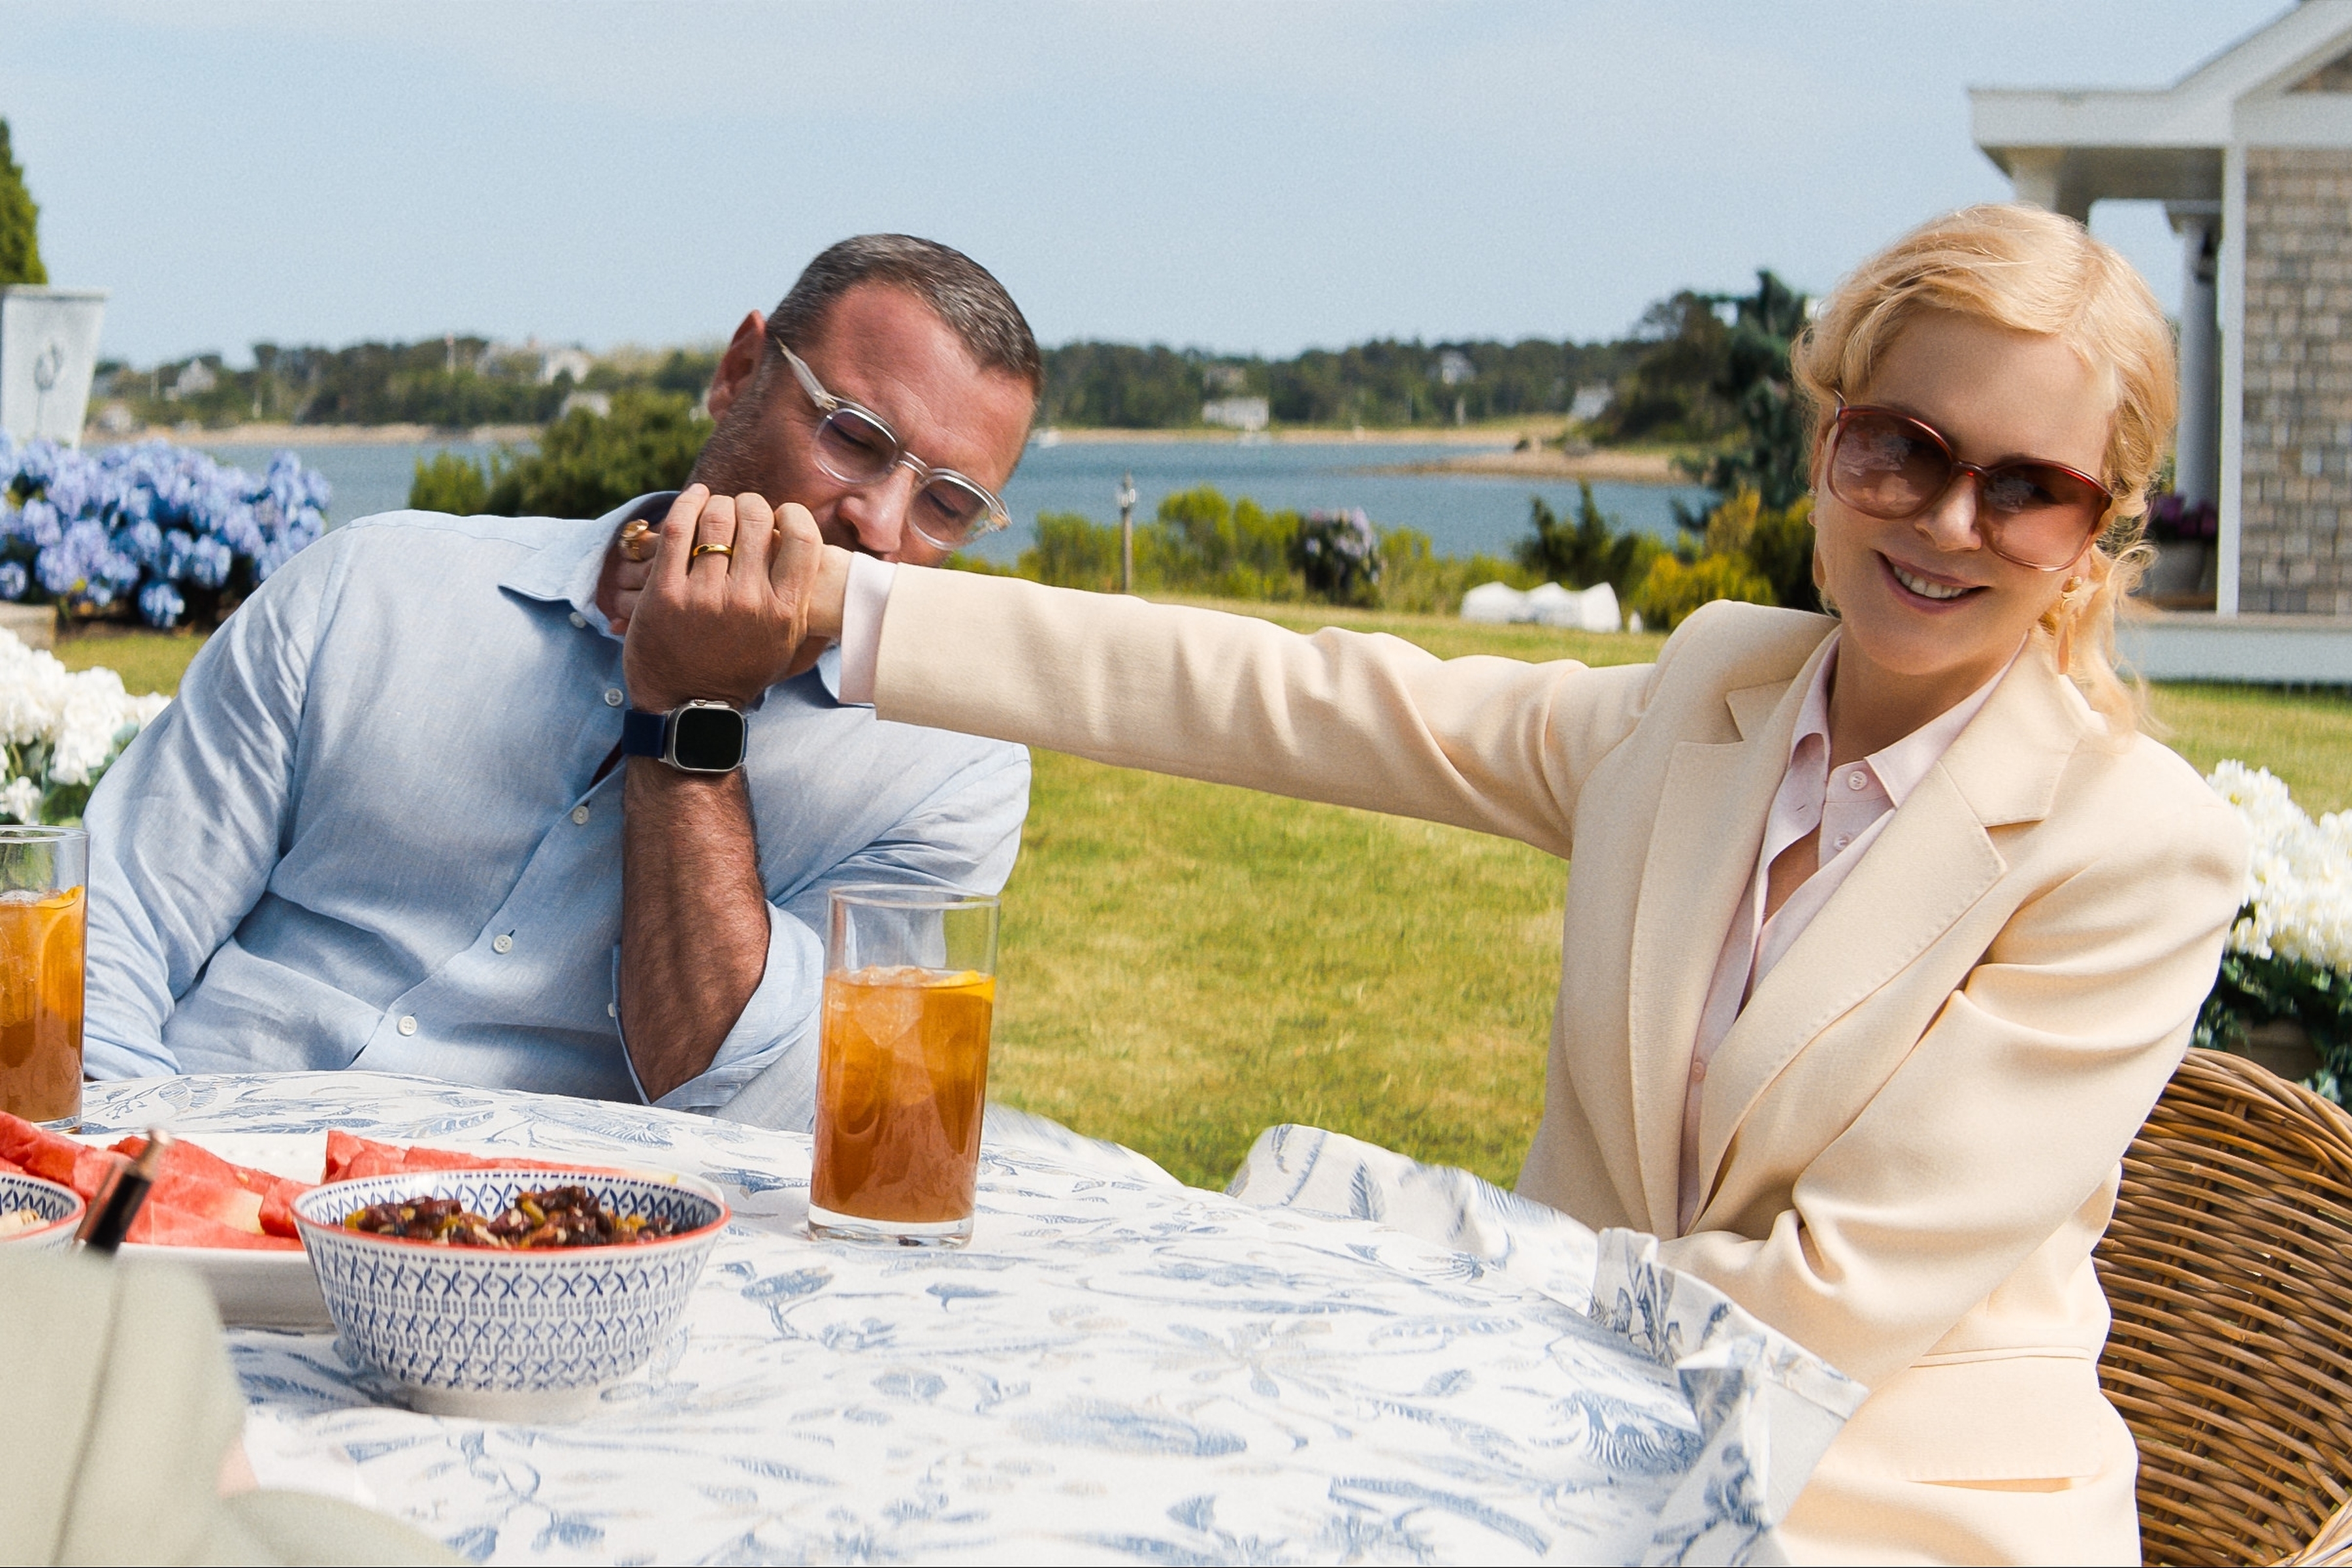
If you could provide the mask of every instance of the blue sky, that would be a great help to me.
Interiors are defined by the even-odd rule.
[[[1049,343],[1084,336],[1281,353],[1377,336],[1612,336],[1674,287],[1738,288],[1760,264],[1813,289],[1932,211],[2008,192],[1967,137],[1967,85],[2159,85],[2284,10],[2283,0],[1556,0],[1542,4],[50,4],[0,0],[0,102],[37,201],[53,281],[110,288],[105,352],[141,363],[210,349],[246,362],[247,344],[436,336],[446,329],[608,345],[708,340],[780,296],[808,255],[845,233],[898,227],[955,243],[999,272]],[[2093,220],[2175,299],[2178,262],[2154,208],[2101,207]]]

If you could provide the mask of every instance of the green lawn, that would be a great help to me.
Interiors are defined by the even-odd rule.
[[[1142,1150],[1188,1182],[1222,1185],[1260,1128],[1286,1120],[1322,1125],[1508,1183],[1538,1116],[1566,867],[1520,845],[1443,827],[1114,769],[1041,752],[1024,855],[1008,888],[993,1085],[1000,1098]],[[2186,685],[2159,689],[2154,705],[2172,743],[2202,770],[2227,755],[2272,767],[2312,812],[2352,808],[2352,700],[2339,695]],[[1445,656],[1478,653],[1609,663],[1650,657],[1662,639],[1468,626],[1453,619],[1287,606],[1235,605],[1302,630],[1330,623],[1396,634]],[[189,637],[138,635],[70,639],[58,652],[69,666],[111,665],[134,690],[171,690],[198,644]]]

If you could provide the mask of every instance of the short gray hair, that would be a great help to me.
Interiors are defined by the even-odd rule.
[[[899,233],[856,236],[832,245],[813,259],[767,321],[771,336],[800,351],[821,334],[833,306],[855,287],[874,283],[904,289],[923,301],[952,331],[982,368],[1015,376],[1028,385],[1034,396],[1043,390],[1042,358],[1029,325],[1010,295],[992,274],[962,253],[938,242]]]

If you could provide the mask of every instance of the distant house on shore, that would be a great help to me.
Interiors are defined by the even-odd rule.
[[[2144,90],[1972,89],[1974,142],[2011,179],[2017,197],[2086,221],[2095,203],[2108,199],[2161,201],[2182,246],[2184,281],[2179,306],[2181,394],[2176,483],[2185,503],[2213,502],[2219,527],[2191,595],[2221,620],[2238,616],[2352,617],[2352,0],[2307,0],[2168,87]],[[2344,658],[2352,660],[2352,623],[2343,623]]]
[[[189,362],[181,369],[164,394],[167,400],[175,401],[214,391],[218,385],[218,375],[214,364],[200,358]]]
[[[1270,423],[1269,401],[1266,397],[1256,395],[1237,395],[1203,403],[1201,417],[1204,423],[1248,433],[1265,430]]]

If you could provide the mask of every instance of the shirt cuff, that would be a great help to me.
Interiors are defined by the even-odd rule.
[[[793,1114],[780,1121],[762,1116],[761,1124],[805,1131],[813,1119],[815,1086],[817,1012],[823,976],[823,948],[814,931],[772,903],[768,907],[770,931],[766,965],[761,981],[704,1071],[650,1103],[664,1109],[711,1112],[727,1104],[755,1079],[768,1073],[767,1098],[779,1098],[785,1080],[805,1084],[805,1095],[782,1094],[793,1103]],[[623,1036],[624,1060],[641,1100],[646,1097]],[[615,998],[617,1004],[619,960],[617,946],[614,954]]]
[[[840,701],[851,704],[873,704],[882,622],[896,569],[895,564],[862,553],[852,555],[845,591],[841,639]]]

